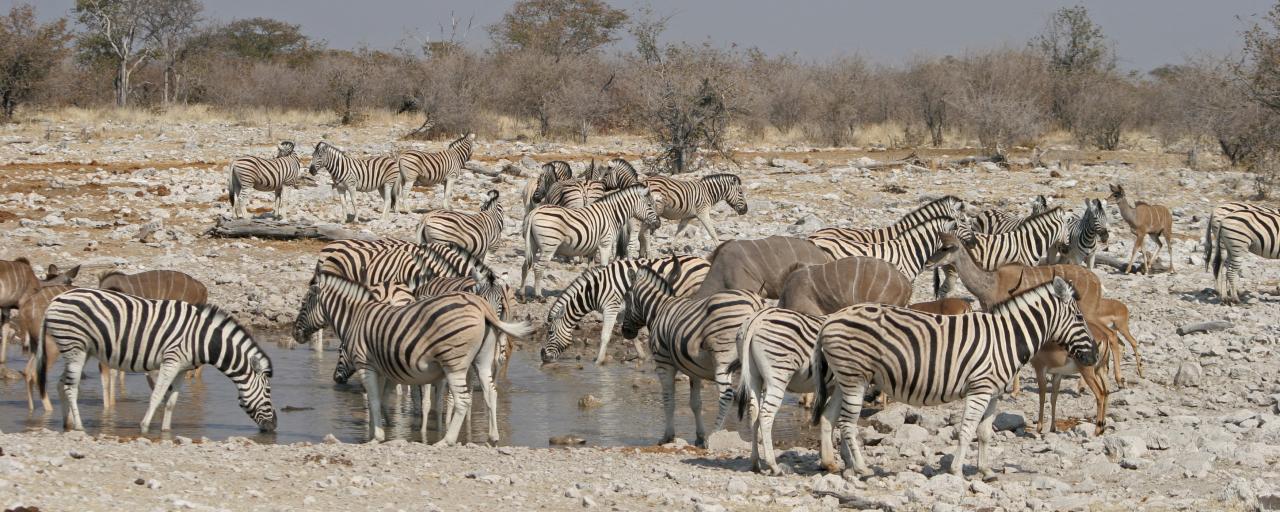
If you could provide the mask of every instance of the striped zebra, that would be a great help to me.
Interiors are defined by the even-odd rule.
[[[737,343],[740,349],[741,371],[737,396],[739,403],[739,419],[743,417],[744,408],[750,409],[753,433],[752,454],[751,458],[753,471],[776,475],[782,474],[773,452],[772,428],[776,413],[782,402],[785,392],[800,393],[812,393],[817,386],[810,362],[819,330],[825,318],[780,308],[765,308],[755,314],[741,326],[737,333]],[[832,425],[824,416],[821,422],[820,457],[822,467],[834,469],[834,452],[832,440]],[[760,453],[763,449],[763,464]]]
[[[736,336],[738,327],[763,306],[763,299],[752,292],[740,290],[719,292],[702,299],[679,298],[667,279],[646,266],[631,271],[632,288],[624,295],[624,318],[621,331],[625,339],[635,339],[641,327],[648,327],[650,348],[662,386],[662,398],[666,423],[664,435],[659,445],[674,441],[675,377],[677,370],[689,377],[689,398],[696,425],[696,445],[704,446],[707,434],[702,420],[701,391],[703,379],[715,382],[719,398],[717,418],[712,432],[721,429],[733,395],[730,366],[738,358]]]
[[[141,433],[147,433],[156,408],[164,403],[162,431],[170,431],[172,411],[185,373],[206,364],[213,366],[230,378],[237,388],[241,407],[263,431],[274,431],[277,419],[272,405],[269,380],[273,374],[271,361],[249,332],[228,314],[211,305],[195,305],[175,300],[149,300],[109,290],[78,289],[65,292],[53,299],[46,311],[42,337],[54,341],[66,364],[59,386],[65,428],[84,430],[77,403],[78,389],[84,365],[89,356],[94,356],[111,368],[131,372],[156,372],[149,405],[140,425]],[[44,343],[37,343],[36,368],[45,369],[47,353]],[[45,394],[46,374],[40,370],[37,383],[41,394]]]
[[[1215,279],[1215,287],[1223,304],[1239,304],[1240,298],[1237,281],[1240,275],[1244,255],[1250,253],[1269,259],[1280,259],[1280,210],[1268,208],[1239,209],[1223,217],[1210,217],[1210,231],[1206,232],[1207,261],[1212,263],[1210,269]]]
[[[484,298],[466,293],[452,293],[402,306],[375,303],[368,289],[359,283],[322,272],[309,288],[294,328],[294,338],[300,342],[309,339],[320,324],[331,324],[341,341],[338,364],[334,374],[335,381],[343,381],[357,370],[363,370],[363,383],[369,399],[369,438],[374,441],[384,441],[381,400],[387,384],[426,385],[445,377],[452,395],[454,412],[445,435],[437,444],[451,445],[455,443],[471,402],[471,388],[467,381],[469,368],[475,371],[488,407],[489,441],[495,444],[499,439],[497,424],[497,391],[492,374],[502,336],[526,337],[533,330],[527,324],[502,322]],[[428,413],[429,401],[423,401],[424,419]],[[422,427],[425,441],[425,421]]]
[[[978,473],[985,478],[994,478],[986,451],[994,433],[991,427],[999,395],[1046,342],[1063,346],[1077,363],[1093,366],[1098,356],[1071,286],[1058,277],[1051,281],[994,306],[989,313],[971,313],[955,316],[933,315],[899,307],[867,304],[852,306],[828,316],[819,333],[812,361],[814,375],[835,380],[834,391],[820,385],[814,411],[815,424],[823,414],[839,428],[843,444],[844,476],[848,479],[870,474],[857,439],[857,424],[867,386],[872,383],[890,398],[914,406],[933,406],[964,399],[966,404],[959,434],[959,444],[949,471],[960,476],[970,441],[978,431]]]
[[[605,164],[605,169],[601,175],[600,180],[604,185],[607,190],[614,190],[636,185],[644,184],[644,180],[639,174],[632,164],[623,158],[614,158]]]
[[[471,157],[474,145],[475,133],[469,133],[451,142],[443,152],[427,152],[409,149],[401,152],[395,160],[402,180],[399,202],[399,212],[408,213],[407,196],[413,186],[434,186],[444,182],[443,199],[443,209],[449,211],[453,184],[456,175]]]
[[[503,208],[499,200],[498,190],[490,190],[480,212],[475,214],[444,210],[436,210],[426,213],[419,224],[417,242],[421,245],[436,243],[451,243],[485,259],[489,250],[502,234],[503,224]]]
[[[932,219],[943,217],[959,220],[964,219],[965,202],[954,196],[945,196],[928,203],[910,212],[891,225],[876,229],[827,228],[816,231],[809,235],[809,240],[824,239],[833,239],[872,243],[882,243],[896,238],[913,227]]]
[[[607,193],[602,182],[585,179],[572,179],[557,182],[552,184],[541,204],[559,206],[569,208],[583,208],[601,199]]]
[[[536,208],[524,219],[523,236],[525,243],[525,256],[521,274],[520,293],[525,294],[524,286],[531,269],[534,274],[534,296],[542,298],[541,282],[542,270],[538,262],[555,254],[566,256],[587,256],[597,254],[601,265],[608,265],[613,250],[624,232],[624,227],[633,217],[641,221],[646,229],[652,229],[659,225],[653,201],[645,187],[637,186],[613,192],[586,208],[574,209],[545,204]]]
[[[855,242],[842,239],[822,238],[816,239],[812,242],[829,255],[832,260],[858,256],[877,258],[893,264],[908,280],[914,280],[922,270],[927,260],[941,245],[941,234],[954,232],[959,224],[956,220],[946,217],[938,217],[918,225],[900,234],[896,239],[880,243]]]
[[[711,174],[696,180],[682,180],[661,176],[652,176],[643,180],[652,195],[660,218],[679,221],[675,236],[679,236],[693,219],[697,219],[702,225],[711,239],[717,244],[721,242],[712,223],[710,214],[713,207],[722,201],[729,205],[738,215],[746,215],[748,208],[740,178],[734,174]],[[639,230],[640,257],[647,257],[649,253],[647,230]]]
[[[989,209],[978,212],[972,220],[973,230],[978,233],[989,234],[999,234],[1011,231],[1015,228],[1024,220],[1048,209],[1048,202],[1046,196],[1039,195],[1031,202],[1031,215],[1024,216],[1005,210]]]
[[[616,320],[622,312],[623,296],[631,287],[631,273],[634,269],[643,267],[652,269],[660,275],[666,276],[675,269],[680,269],[672,286],[678,297],[685,297],[696,291],[706,277],[710,264],[707,260],[694,256],[672,256],[667,258],[649,259],[622,259],[613,261],[606,266],[588,269],[566,287],[552,304],[547,313],[547,337],[541,350],[541,358],[544,363],[554,362],[562,352],[572,345],[573,331],[584,317],[592,311],[599,312],[602,316],[600,347],[595,363],[599,365],[603,363]],[[638,341],[635,349],[642,358],[648,353]]]
[[[347,223],[355,222],[357,213],[355,198],[355,192],[365,192],[378,190],[383,200],[381,220],[386,220],[397,202],[403,184],[400,175],[396,159],[391,157],[377,156],[358,158],[348,156],[338,148],[322,140],[315,147],[308,173],[314,176],[322,169],[328,170],[334,191],[341,195],[342,209]]]
[[[1067,216],[1061,207],[1055,207],[1026,219],[1012,231],[996,235],[990,235],[975,233],[967,234],[972,238],[966,241],[971,255],[979,267],[992,272],[1003,265],[1014,263],[1030,266],[1034,266],[1047,262],[1050,257],[1054,256],[1060,244],[1065,241],[1067,233]],[[956,276],[949,266],[945,269],[935,269],[935,297],[941,299],[954,289]]]
[[[1109,220],[1106,210],[1099,199],[1087,199],[1083,213],[1079,215],[1072,214],[1068,216],[1065,227],[1066,235],[1066,242],[1060,249],[1061,254],[1059,260],[1072,264],[1083,265],[1091,269],[1095,267],[1096,254],[1100,245],[1109,242]]]
[[[1206,223],[1205,237],[1203,245],[1204,249],[1204,265],[1206,271],[1212,272],[1213,268],[1223,263],[1214,259],[1217,254],[1215,250],[1216,246],[1214,242],[1214,232],[1216,228],[1217,221],[1235,213],[1253,210],[1271,213],[1280,214],[1280,208],[1253,204],[1242,202],[1229,202],[1220,205],[1214,209]]]
[[[251,156],[243,156],[232,161],[227,167],[229,176],[228,194],[234,217],[241,218],[247,215],[247,207],[252,191],[274,192],[275,196],[274,216],[281,221],[286,219],[285,187],[297,185],[302,175],[302,168],[300,159],[296,153],[294,143],[290,141],[282,141],[278,146],[276,157],[270,159]]]
[[[543,203],[551,186],[558,182],[572,179],[573,175],[572,170],[568,162],[557,160],[544,164],[537,178],[530,181],[526,186],[523,197],[526,214],[536,206]]]

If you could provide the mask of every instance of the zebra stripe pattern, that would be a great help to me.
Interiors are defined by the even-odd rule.
[[[396,158],[380,156],[358,158],[348,156],[335,146],[323,141],[316,144],[308,172],[314,177],[322,168],[328,170],[334,190],[344,198],[342,207],[346,222],[355,222],[357,213],[357,207],[355,201],[355,192],[366,192],[378,190],[383,200],[381,220],[386,220],[396,204],[403,184]]]
[[[650,347],[661,383],[666,428],[660,445],[674,440],[674,391],[676,370],[689,376],[690,404],[696,423],[696,444],[704,446],[707,433],[702,420],[701,396],[702,380],[712,380],[716,385],[719,396],[718,412],[713,432],[722,428],[728,408],[734,396],[730,367],[737,358],[736,330],[752,315],[764,307],[762,298],[748,291],[732,290],[716,293],[702,299],[679,298],[667,279],[645,266],[632,271],[632,288],[624,296],[624,317],[622,332],[625,339],[635,339],[640,328],[648,326]]]
[[[1067,234],[1067,216],[1059,206],[1023,220],[1013,231],[996,235],[957,232],[965,240],[974,261],[984,270],[993,271],[1003,265],[1014,263],[1030,266],[1035,266],[1046,262],[1054,256]],[[935,299],[945,298],[955,287],[956,276],[951,266],[935,269],[934,279]]]
[[[418,244],[451,243],[485,259],[489,250],[502,234],[503,222],[503,208],[499,200],[498,190],[490,190],[480,213],[474,214],[445,210],[435,210],[424,215],[418,229]]]
[[[573,174],[569,163],[564,161],[554,161],[544,164],[538,177],[527,184],[524,194],[524,205],[526,214],[536,206],[543,203],[551,186],[558,182],[572,179]]]
[[[1214,209],[1206,223],[1206,230],[1204,242],[1204,260],[1205,270],[1212,272],[1214,268],[1223,264],[1214,258],[1219,255],[1216,250],[1216,245],[1214,241],[1214,232],[1217,228],[1217,221],[1225,218],[1230,215],[1241,211],[1256,210],[1280,215],[1280,208],[1258,205],[1242,202],[1229,202],[1220,205]]]
[[[1088,268],[1094,268],[1096,255],[1100,243],[1107,243],[1109,239],[1109,220],[1105,209],[1099,199],[1090,199],[1086,201],[1085,209],[1082,215],[1071,215],[1067,217],[1065,228],[1067,242],[1061,249],[1062,255],[1066,262],[1073,264],[1084,265]]]
[[[978,471],[985,478],[994,477],[985,451],[994,434],[991,427],[996,411],[997,397],[1016,376],[1018,371],[1045,343],[1058,343],[1080,364],[1095,365],[1098,354],[1069,284],[1057,277],[1051,282],[1030,290],[992,308],[991,313],[971,313],[955,316],[933,315],[899,307],[859,304],[830,315],[821,328],[812,362],[814,373],[825,380],[830,372],[836,384],[828,402],[828,388],[820,385],[814,412],[816,421],[822,414],[838,425],[842,440],[846,479],[870,474],[857,441],[857,425],[867,384],[874,382],[889,398],[915,406],[937,405],[963,399],[966,403],[958,446],[950,470],[959,476],[976,429],[978,437]]]
[[[964,202],[955,196],[944,196],[910,212],[894,223],[882,228],[870,229],[829,228],[818,230],[808,236],[810,240],[826,238],[831,239],[840,239],[857,242],[870,243],[881,243],[895,239],[903,233],[920,224],[936,218],[949,218],[959,220],[964,218]]]
[[[777,412],[787,391],[794,393],[812,393],[817,386],[810,362],[819,331],[825,317],[805,314],[781,308],[764,308],[742,325],[737,334],[737,342],[741,351],[741,374],[738,394],[740,419],[744,408],[750,408],[754,435],[751,460],[754,471],[775,475],[783,474],[773,453],[772,426]],[[824,467],[834,466],[831,422],[823,421],[820,439],[820,457]],[[763,449],[763,463],[760,453]]]
[[[744,215],[749,211],[739,176],[731,174],[713,174],[697,180],[681,180],[660,176],[650,176],[643,181],[653,196],[660,218],[680,221],[674,236],[679,236],[694,218],[702,224],[708,235],[718,245],[720,241],[710,217],[711,210],[717,203],[722,201],[729,205],[738,215]],[[645,257],[649,254],[648,236],[645,230],[639,232],[640,256]]]
[[[559,206],[569,208],[583,208],[594,203],[603,197],[606,191],[602,182],[583,179],[575,179],[556,182],[550,186],[542,204]]]
[[[490,442],[498,442],[496,390],[493,373],[501,335],[525,337],[533,330],[526,324],[502,322],[484,298],[466,293],[452,293],[400,307],[373,302],[373,295],[362,284],[323,272],[313,280],[295,322],[294,337],[300,342],[307,340],[322,324],[332,325],[340,340],[339,361],[334,375],[335,381],[344,381],[357,370],[363,370],[363,381],[369,400],[369,438],[378,441],[385,439],[381,406],[383,392],[390,384],[427,385],[445,377],[453,398],[453,413],[444,437],[438,444],[454,445],[471,402],[471,388],[467,380],[469,368],[476,373],[488,408]],[[429,413],[429,400],[423,400],[423,418]],[[424,420],[422,435],[426,436]]]
[[[1046,196],[1039,195],[1031,202],[1031,214],[1025,217],[1013,212],[1003,210],[991,209],[980,211],[973,219],[973,230],[978,233],[989,234],[999,234],[1008,232],[1013,230],[1025,219],[1040,213],[1048,209],[1048,202]]]
[[[278,145],[277,156],[270,159],[251,156],[246,156],[235,159],[228,166],[229,180],[228,191],[229,199],[235,218],[242,218],[247,215],[247,206],[252,191],[274,192],[276,201],[274,211],[276,218],[283,221],[286,217],[285,187],[296,185],[302,176],[301,162],[295,151],[294,142],[284,141]]]
[[[1215,285],[1221,300],[1225,304],[1238,304],[1240,300],[1238,285],[1244,255],[1250,253],[1269,259],[1280,259],[1280,212],[1273,209],[1252,208],[1239,210],[1224,217],[1211,219],[1211,233],[1206,234],[1206,244],[1213,244],[1209,260],[1213,262],[1211,269],[1215,279]]]
[[[608,265],[587,270],[567,286],[550,307],[547,314],[547,337],[541,350],[541,360],[547,363],[555,361],[563,351],[571,345],[573,340],[573,331],[584,317],[592,311],[600,312],[602,316],[600,347],[596,360],[596,365],[603,362],[616,320],[622,311],[624,293],[631,288],[631,272],[638,268],[649,268],[663,276],[668,276],[675,270],[675,281],[670,282],[677,296],[684,297],[692,294],[701,284],[709,271],[710,263],[703,258],[692,256],[673,256],[668,258],[650,259],[624,259],[613,261]],[[636,351],[642,357],[646,357],[647,351],[637,342]]]
[[[444,182],[443,209],[449,210],[453,184],[457,171],[461,170],[471,157],[474,145],[475,133],[470,133],[452,141],[443,152],[426,152],[412,149],[401,152],[396,160],[403,185],[400,191],[400,212],[407,212],[407,194],[413,186],[433,186]]]
[[[615,190],[632,186],[643,184],[643,180],[632,164],[626,160],[621,158],[615,158],[607,162],[604,173],[599,177],[607,190]]]
[[[464,249],[450,244],[433,244],[420,246],[408,241],[389,239],[365,240],[350,239],[331,242],[322,248],[319,263],[320,271],[331,273],[368,285],[388,282],[409,283],[415,280],[420,283],[436,277],[466,277],[478,272],[487,279],[495,273],[478,258]]]
[[[637,186],[613,192],[586,208],[574,209],[545,204],[536,208],[524,219],[523,236],[525,243],[525,257],[522,269],[520,289],[522,293],[530,270],[534,272],[534,296],[542,297],[541,283],[542,269],[539,263],[553,254],[568,256],[587,256],[597,254],[601,265],[608,265],[611,258],[611,251],[625,233],[624,228],[631,217],[641,221],[646,229],[652,229],[659,225],[653,201],[645,187]]]
[[[196,305],[174,300],[150,300],[108,290],[76,289],[64,293],[53,299],[46,311],[43,333],[55,342],[66,365],[59,387],[62,400],[65,426],[83,431],[83,425],[76,402],[82,370],[88,357],[94,356],[111,368],[131,372],[157,372],[148,409],[141,423],[141,432],[146,433],[157,406],[165,404],[161,431],[170,430],[171,415],[184,374],[206,364],[212,365],[232,380],[238,391],[241,407],[264,432],[276,428],[276,415],[272,405],[269,380],[272,374],[272,362],[246,329],[228,314],[210,305]],[[47,354],[43,343],[38,343],[36,352],[37,368],[45,368]],[[41,394],[45,393],[46,377],[42,370],[37,381]]]
[[[941,234],[945,232],[954,232],[958,225],[957,221],[944,217],[938,217],[918,225],[903,233],[896,239],[881,243],[856,242],[844,239],[824,238],[813,239],[813,243],[828,254],[834,260],[856,256],[872,257],[891,263],[909,280],[914,280],[923,268],[926,261],[941,245]]]

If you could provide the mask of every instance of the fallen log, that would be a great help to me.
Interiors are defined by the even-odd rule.
[[[228,238],[242,238],[251,237],[282,240],[303,239],[316,239],[328,241],[347,239],[359,239],[372,240],[378,237],[366,231],[351,231],[334,224],[319,224],[313,225],[299,224],[262,219],[234,219],[220,216],[215,225],[206,233],[210,236]]]
[[[1233,327],[1232,323],[1228,321],[1210,321],[1199,323],[1189,324],[1178,327],[1176,331],[1180,336],[1196,333],[1205,333],[1223,330]]]
[[[502,175],[501,171],[496,171],[487,169],[475,164],[469,162],[463,165],[463,169],[465,169],[476,173],[483,174],[489,176],[497,177]]]
[[[1120,258],[1104,253],[1097,253],[1095,259],[1095,263],[1102,264],[1112,267],[1124,273],[1128,262]],[[1135,261],[1133,266],[1132,273],[1145,273],[1144,264],[1140,261]]]

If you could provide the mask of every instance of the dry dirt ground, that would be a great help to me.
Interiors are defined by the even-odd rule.
[[[958,195],[975,207],[1000,206],[1022,210],[1033,195],[1044,194],[1077,209],[1085,197],[1105,197],[1108,183],[1124,183],[1131,196],[1172,207],[1178,237],[1172,274],[1165,254],[1154,275],[1125,275],[1106,265],[1097,268],[1108,296],[1127,302],[1145,362],[1146,378],[1139,378],[1127,349],[1122,369],[1130,384],[1111,396],[1108,433],[1092,437],[1093,397],[1074,393],[1074,380],[1060,403],[1063,432],[1034,436],[1036,393],[1002,399],[993,456],[1001,478],[988,483],[939,474],[953,452],[956,405],[918,410],[896,406],[868,418],[861,429],[876,476],[854,484],[815,472],[813,447],[785,448],[781,459],[795,474],[771,478],[751,474],[740,444],[725,442],[710,452],[685,448],[540,449],[467,447],[437,448],[399,441],[378,445],[255,445],[244,440],[156,442],[40,432],[0,434],[0,507],[34,506],[44,510],[101,509],[332,509],[357,503],[377,509],[563,509],[598,506],[624,510],[820,510],[838,507],[842,495],[853,508],[918,509],[1251,509],[1280,507],[1280,375],[1279,264],[1250,257],[1246,264],[1247,304],[1233,309],[1219,305],[1199,256],[1204,219],[1215,203],[1252,195],[1252,180],[1237,172],[1180,169],[1177,156],[1146,152],[1091,154],[1058,147],[1036,168],[1016,151],[1012,171],[982,165],[952,169],[868,169],[874,162],[900,158],[906,151],[761,146],[741,148],[740,167],[719,162],[713,170],[739,173],[745,182],[751,211],[740,218],[721,205],[713,215],[724,238],[758,238],[775,234],[801,235],[826,226],[880,226],[941,193]],[[0,258],[27,257],[40,264],[85,265],[77,284],[94,285],[101,271],[173,268],[188,272],[210,285],[211,300],[258,329],[291,323],[321,242],[215,239],[204,235],[218,215],[227,215],[225,163],[236,154],[270,155],[277,138],[295,139],[304,157],[322,137],[356,153],[382,153],[411,144],[396,140],[405,127],[254,126],[231,123],[123,123],[107,121],[50,122],[0,128]],[[653,152],[639,139],[605,138],[583,146],[480,140],[474,161],[488,169],[571,158],[577,167],[588,159]],[[462,172],[454,201],[457,208],[476,210],[485,190],[497,187],[507,208],[504,240],[490,261],[514,283],[520,278],[519,193],[527,178]],[[294,221],[336,222],[340,209],[322,174],[318,183],[289,191]],[[412,237],[417,214],[376,221],[373,198],[361,196],[359,229],[381,236]],[[675,239],[670,224],[660,231],[657,248],[702,255],[715,246],[699,229]],[[1111,256],[1126,257],[1132,238],[1112,206]],[[573,279],[582,268],[554,261],[545,287],[555,293]],[[1222,319],[1233,325],[1222,332],[1178,336],[1181,324]],[[436,207],[440,201],[439,189],[414,192],[412,208]],[[951,159],[974,154],[972,148],[922,152],[924,158]],[[548,302],[519,307],[518,314],[542,322]],[[598,327],[593,319],[582,330],[591,353]],[[257,194],[251,206],[259,214],[271,206],[268,194]],[[614,343],[613,360],[630,358],[630,343]],[[927,278],[917,279],[916,299],[928,298]],[[525,350],[537,350],[541,337],[524,342]]]

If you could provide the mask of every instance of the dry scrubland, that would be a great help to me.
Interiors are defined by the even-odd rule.
[[[879,226],[940,194],[957,194],[976,207],[1021,205],[1038,193],[1077,209],[1085,197],[1105,197],[1107,183],[1122,182],[1132,197],[1167,204],[1175,215],[1177,274],[1134,275],[1099,266],[1107,295],[1129,303],[1133,330],[1142,343],[1147,378],[1137,378],[1130,353],[1122,366],[1130,386],[1111,395],[1110,430],[1102,437],[1091,436],[1092,397],[1067,392],[1060,402],[1063,432],[1035,438],[1026,425],[1035,423],[1036,393],[1001,399],[994,459],[1001,478],[989,483],[936,474],[951,455],[958,405],[917,410],[896,405],[865,420],[863,428],[870,463],[878,474],[856,485],[815,472],[816,447],[787,448],[780,458],[795,474],[773,479],[752,474],[741,445],[722,435],[711,451],[677,448],[542,449],[465,447],[443,449],[395,441],[381,445],[262,446],[235,439],[217,442],[122,440],[43,432],[0,435],[0,505],[59,510],[112,508],[314,510],[362,505],[390,509],[592,508],[682,510],[825,510],[841,503],[825,491],[856,498],[854,508],[930,509],[1249,509],[1280,506],[1280,387],[1279,264],[1248,257],[1246,306],[1219,306],[1199,257],[1204,218],[1215,203],[1252,194],[1252,178],[1234,171],[1197,172],[1178,167],[1181,156],[1141,152],[1085,154],[1062,147],[1049,151],[1041,168],[1030,167],[1026,151],[1014,151],[1011,171],[985,166],[938,171],[864,168],[873,161],[897,158],[908,152],[759,145],[739,146],[741,168],[717,163],[716,170],[740,173],[747,187],[751,213],[738,218],[721,206],[714,215],[724,237],[757,238],[775,234],[800,235],[825,226]],[[214,239],[202,236],[218,215],[227,215],[225,162],[234,155],[270,153],[277,139],[295,139],[304,155],[322,137],[356,153],[384,153],[409,144],[396,139],[408,127],[381,119],[358,128],[325,126],[301,117],[269,123],[117,116],[106,121],[89,114],[0,127],[0,258],[27,257],[40,264],[85,264],[77,284],[92,285],[101,271],[179,268],[210,284],[210,299],[261,330],[290,324],[322,243]],[[565,159],[651,154],[652,149],[641,139],[603,138],[581,145],[481,140],[474,162],[487,167]],[[484,191],[497,187],[507,208],[507,228],[492,263],[515,283],[520,273],[519,194],[526,177],[493,178],[463,171],[454,204],[475,210]],[[340,211],[322,175],[319,185],[289,191],[294,221],[334,222]],[[714,245],[701,232],[672,240],[673,225],[664,225],[657,247],[701,255]],[[400,215],[385,223],[367,219],[357,227],[382,236],[411,237],[417,215]],[[1176,335],[1180,324],[1227,319],[1234,327],[1212,334]],[[1127,256],[1131,237],[1110,204],[1113,216],[1110,255]],[[554,292],[567,284],[582,268],[554,262],[547,287]],[[416,191],[414,208],[439,205],[439,191]],[[547,302],[521,305],[517,313],[542,321]],[[977,151],[951,148],[925,156],[959,158]],[[362,218],[375,218],[373,198],[361,196]],[[613,359],[627,359],[629,343],[615,343]],[[927,279],[917,279],[916,299],[927,298]],[[262,193],[250,207],[263,212],[271,200]],[[594,346],[596,323],[591,320],[582,332]],[[541,338],[524,343],[524,350],[535,350]],[[1063,158],[1076,161],[1068,170],[1057,165]]]

